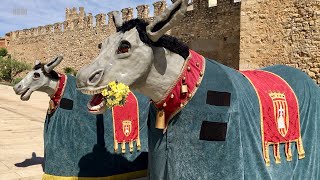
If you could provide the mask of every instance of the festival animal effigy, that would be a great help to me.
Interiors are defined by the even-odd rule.
[[[320,88],[303,72],[294,68],[278,65],[268,67],[257,70],[239,71],[225,66],[215,61],[208,59],[189,49],[186,45],[175,38],[165,33],[183,18],[187,8],[187,0],[178,0],[162,14],[149,23],[139,19],[133,19],[123,23],[115,12],[113,18],[118,31],[103,42],[100,54],[94,59],[92,63],[82,68],[77,75],[77,87],[83,92],[99,95],[112,81],[118,81],[151,98],[153,102],[150,112],[149,137],[149,171],[150,179],[164,179],[168,180],[185,179],[209,179],[252,179],[256,180],[277,179],[320,179]]]
[[[27,101],[35,90],[47,93],[51,99],[44,126],[44,171],[43,180],[63,180],[88,179],[92,180],[97,179],[129,179],[143,177],[147,176],[148,157],[147,130],[147,123],[149,104],[149,99],[138,93],[130,93],[126,100],[126,106],[116,106],[107,111],[101,100],[93,99],[86,105],[91,97],[76,90],[75,76],[67,75],[58,73],[53,70],[62,60],[62,56],[58,56],[50,62],[46,64],[37,62],[31,72],[14,87],[16,94],[21,96],[21,100]],[[105,113],[98,114],[100,111]]]

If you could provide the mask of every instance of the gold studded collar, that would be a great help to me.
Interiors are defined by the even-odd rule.
[[[159,101],[154,103],[157,109],[158,109],[156,127],[159,129],[166,129],[169,121],[189,102],[196,92],[202,80],[205,68],[205,59],[200,55],[194,51],[190,50],[189,56],[186,60],[183,67],[181,72],[178,78],[170,87],[165,94],[163,98]]]

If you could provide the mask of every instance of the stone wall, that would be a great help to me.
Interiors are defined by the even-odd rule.
[[[168,33],[177,37],[188,44],[190,48],[207,57],[237,69],[252,69],[275,64],[284,64],[302,69],[320,85],[320,0],[294,0],[290,1],[276,0],[244,0],[235,4],[235,0],[217,0],[217,6],[208,6],[215,3],[211,0],[193,0],[189,7],[184,19]],[[111,14],[98,14],[94,16],[90,13],[86,14],[82,6],[78,12],[76,8],[66,8],[66,21],[38,27],[16,31],[10,33],[10,45],[8,49],[14,58],[29,62],[39,59],[43,60],[62,53],[65,59],[59,67],[60,69],[67,66],[77,69],[90,62],[98,53],[97,45],[116,30],[109,17]],[[133,12],[137,10],[137,17],[153,21],[149,5],[141,5],[135,8],[126,8],[121,10],[123,20],[133,19]],[[154,16],[161,14],[167,6],[165,1],[153,2]]]
[[[76,8],[66,8],[66,21],[60,22],[49,25],[41,26],[34,28],[11,32],[11,37],[12,41],[9,50],[14,58],[32,63],[36,59],[44,60],[52,57],[58,54],[64,54],[64,60],[58,68],[71,67],[78,69],[88,63],[97,55],[98,51],[97,45],[108,36],[116,30],[110,18],[105,14],[98,14],[93,17],[91,13],[86,14],[84,8],[80,7],[78,12]],[[179,25],[169,32],[170,33],[190,45],[191,48],[201,53],[205,56],[233,67],[238,68],[239,64],[239,41],[240,3],[233,3],[228,0],[222,0],[218,2],[218,6],[212,7],[208,7],[208,0],[193,0],[186,17]],[[151,21],[153,20],[149,13],[149,5],[141,5],[135,8],[126,8],[121,10],[123,20],[128,20],[133,18],[133,11],[137,9],[137,17]],[[167,6],[166,1],[158,1],[153,4],[155,16],[161,14]],[[94,27],[93,23],[94,19],[96,22]]]
[[[94,27],[93,22],[94,18],[90,12],[86,16],[83,8],[79,8],[79,14],[75,8],[72,9],[66,8],[66,21],[53,24],[53,25],[40,26],[36,28],[26,29],[21,31],[11,32],[11,42],[9,50],[10,54],[16,59],[32,63],[37,59],[44,61],[57,55],[57,54],[61,54],[65,57],[58,69],[60,71],[65,67],[71,67],[78,69],[92,60],[99,52],[98,45],[100,43],[108,36],[115,31],[115,27],[112,21],[107,24],[106,22],[106,14],[98,14],[95,16],[96,24]]]
[[[4,38],[0,38],[0,48],[5,48],[6,47],[5,40]]]
[[[240,69],[248,69],[257,68],[274,64],[285,64],[302,70],[314,79],[320,85],[320,1],[316,0],[294,0],[290,1],[274,0],[243,0],[241,4],[241,17],[240,40]]]
[[[208,0],[193,0],[193,10],[187,11],[186,16],[181,23],[174,27],[171,31],[171,35],[178,37],[188,44],[190,48],[209,58],[217,61],[234,68],[239,69],[239,57],[240,35],[240,3],[234,3],[230,0],[217,0],[217,6],[209,7]]]

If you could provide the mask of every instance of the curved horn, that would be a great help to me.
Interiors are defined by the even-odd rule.
[[[50,62],[45,65],[44,66],[44,70],[48,73],[54,69],[57,65],[59,65],[63,58],[63,56],[61,55],[59,55],[57,56],[50,61]]]
[[[155,18],[153,22],[149,24],[146,28],[147,34],[150,39],[154,42],[158,41],[161,36],[162,36],[184,17],[188,4],[188,0],[177,0],[173,5],[168,8],[159,16]]]
[[[116,27],[117,28],[121,27],[123,23],[122,17],[121,17],[119,12],[117,11],[113,11],[112,14],[112,18],[114,23]]]

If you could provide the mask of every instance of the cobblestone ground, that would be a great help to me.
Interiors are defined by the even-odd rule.
[[[41,179],[43,173],[41,163],[43,159],[43,127],[46,111],[48,105],[49,97],[43,93],[33,92],[29,101],[21,101],[19,96],[15,95],[12,87],[0,85],[0,180],[14,180],[18,179],[25,180],[37,180]]]

